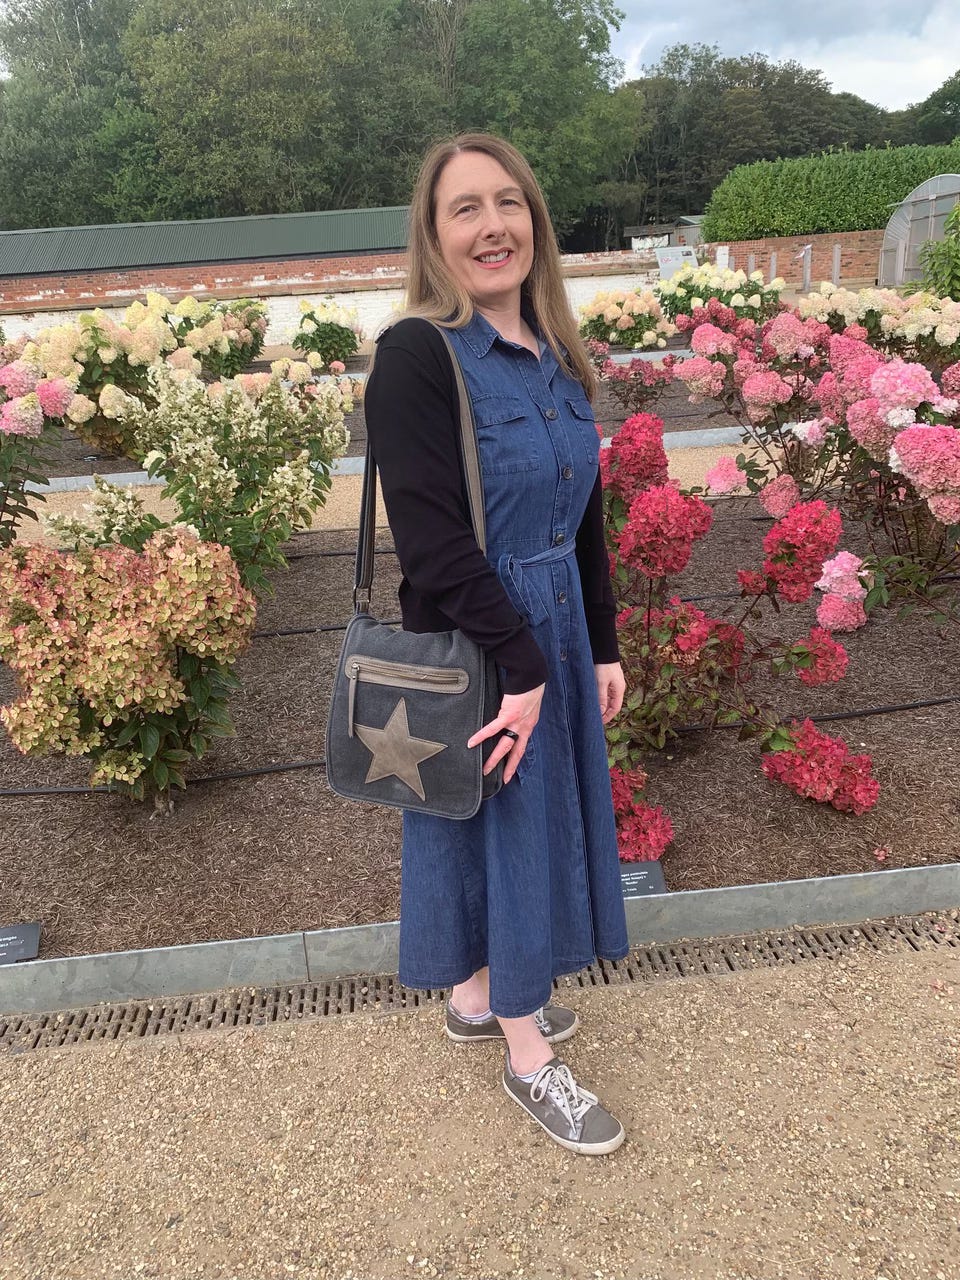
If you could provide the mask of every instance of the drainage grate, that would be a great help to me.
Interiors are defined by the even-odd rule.
[[[0,1046],[13,1053],[175,1033],[230,1029],[332,1017],[364,1011],[386,1013],[410,1010],[442,1000],[445,991],[416,991],[402,987],[396,976],[360,976],[323,982],[266,988],[247,988],[206,994],[152,999],[41,1014],[0,1015]],[[852,925],[667,944],[637,949],[620,962],[600,962],[554,984],[559,988],[586,988],[678,978],[721,975],[833,958],[856,951],[890,952],[944,946],[960,949],[960,922],[951,913],[931,913],[920,916]]]

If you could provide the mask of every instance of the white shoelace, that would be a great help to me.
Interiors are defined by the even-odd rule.
[[[537,1073],[531,1085],[530,1096],[532,1102],[539,1102],[547,1095],[565,1117],[573,1134],[577,1134],[584,1115],[591,1107],[598,1104],[597,1096],[578,1086],[569,1067],[562,1063],[558,1065],[547,1064]]]
[[[538,1026],[543,1034],[549,1034],[550,1028],[545,1012],[545,1007],[542,1007],[535,1012],[534,1016]]]

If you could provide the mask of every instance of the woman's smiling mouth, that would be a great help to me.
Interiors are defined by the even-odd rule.
[[[487,253],[476,257],[475,259],[480,265],[493,267],[498,266],[512,257],[512,250],[506,249]]]

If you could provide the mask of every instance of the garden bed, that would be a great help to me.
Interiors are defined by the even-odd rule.
[[[168,819],[108,794],[0,798],[0,923],[42,921],[42,958],[358,924],[397,918],[399,888],[399,815],[343,801],[328,792],[322,768],[192,785]],[[828,724],[857,750],[869,751],[883,789],[877,807],[860,819],[797,798],[759,772],[756,748],[728,732],[686,736],[678,749],[649,760],[648,799],[669,811],[677,834],[662,862],[669,890],[704,888],[956,861],[960,848],[960,801],[958,704]],[[220,741],[193,774],[212,774],[321,758],[325,713],[341,633],[335,632],[257,639],[237,667],[245,687],[234,703],[237,737]],[[957,637],[921,608],[907,623],[886,612],[843,640],[850,654],[849,672],[841,683],[809,689],[787,678],[773,692],[784,712],[819,714],[950,697],[959,693]],[[296,538],[290,570],[275,577],[277,595],[261,604],[259,631],[342,623],[350,610],[352,558],[310,553],[352,550],[354,533],[325,531]],[[722,505],[711,537],[697,548],[690,568],[677,583],[685,595],[735,590],[735,568],[758,565],[764,524],[753,519],[760,507],[745,500]],[[4,735],[0,742],[0,774],[5,788],[84,786],[83,762],[22,758]],[[396,560],[379,556],[379,612],[395,617]],[[788,638],[800,637],[813,621],[813,607],[791,607],[781,620]],[[0,666],[0,702],[14,691],[10,672]],[[717,614],[738,602],[713,599],[703,606]]]

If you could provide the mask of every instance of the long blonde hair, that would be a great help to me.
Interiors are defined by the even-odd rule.
[[[463,152],[482,152],[499,163],[523,191],[532,218],[534,251],[531,269],[522,287],[523,296],[529,301],[544,337],[557,358],[582,385],[589,398],[596,392],[596,377],[583,346],[563,284],[559,250],[542,191],[527,161],[512,145],[491,133],[466,133],[433,145],[421,164],[411,200],[409,234],[409,262],[405,314],[421,316],[457,329],[470,321],[475,310],[472,298],[449,272],[440,253],[436,231],[436,189],[442,171],[453,156]]]

